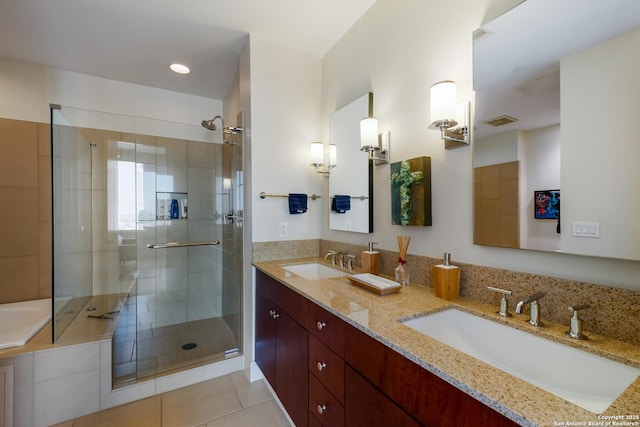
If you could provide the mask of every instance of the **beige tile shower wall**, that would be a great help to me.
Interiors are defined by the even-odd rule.
[[[513,294],[509,297],[511,314],[518,301],[536,292],[541,291],[547,293],[540,301],[541,319],[551,323],[566,324],[568,329],[570,314],[567,306],[587,304],[592,308],[581,312],[585,334],[593,333],[640,346],[640,317],[635,314],[640,303],[640,292],[636,291],[527,273],[468,264],[458,263],[454,259],[452,263],[461,267],[461,281],[460,296],[498,306],[500,297],[486,288],[490,286],[511,290]],[[254,262],[282,259],[321,256],[331,249],[356,255],[355,267],[361,267],[361,253],[366,247],[339,242],[323,240],[319,240],[319,250],[314,254],[312,250],[295,252],[300,248],[312,248],[318,240],[292,242],[288,241],[254,243]],[[412,283],[432,287],[432,266],[442,263],[441,259],[413,255],[409,253],[407,257]],[[398,252],[381,250],[381,274],[392,276],[398,260]],[[528,317],[528,308],[522,317],[524,322]]]
[[[50,188],[51,184],[50,161],[50,133],[48,124],[7,119],[0,118],[0,199],[4,208],[0,228],[0,303],[6,303],[51,297],[51,203]]]

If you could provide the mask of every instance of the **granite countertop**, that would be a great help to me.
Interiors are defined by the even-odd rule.
[[[435,297],[433,289],[426,286],[413,284],[402,288],[400,292],[382,296],[353,285],[346,276],[320,280],[307,280],[285,270],[281,266],[299,263],[317,262],[329,265],[321,257],[253,263],[255,267],[272,277],[408,358],[523,426],[603,425],[621,415],[615,422],[629,422],[617,425],[640,425],[640,378],[636,379],[601,415],[595,414],[424,335],[398,322],[402,320],[453,307],[574,347],[629,365],[640,368],[640,347],[588,333],[589,341],[575,340],[565,336],[567,325],[545,323],[544,327],[536,328],[527,324],[528,316],[500,317],[495,314],[497,307],[462,298],[450,301]],[[350,274],[356,274],[360,272],[357,268]]]

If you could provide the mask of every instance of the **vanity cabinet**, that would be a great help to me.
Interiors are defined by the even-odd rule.
[[[475,426],[509,427],[517,424],[370,336],[258,270],[256,276],[256,361],[287,411],[297,426],[381,426]]]
[[[306,426],[308,421],[308,334],[304,326],[307,320],[307,304],[308,300],[266,275],[258,271],[256,277],[256,362],[271,385],[296,426]]]

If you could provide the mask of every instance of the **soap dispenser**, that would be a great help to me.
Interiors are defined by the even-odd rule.
[[[364,273],[368,273],[378,275],[380,268],[380,253],[374,249],[374,245],[379,244],[376,242],[368,242],[368,250],[362,252],[362,268]]]
[[[434,293],[436,297],[442,298],[448,300],[456,299],[459,297],[460,277],[460,268],[450,263],[451,253],[445,253],[443,263],[433,266],[433,275]]]

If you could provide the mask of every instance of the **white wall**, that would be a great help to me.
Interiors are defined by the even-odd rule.
[[[445,79],[457,81],[459,98],[472,99],[472,32],[487,20],[519,2],[515,0],[458,0],[438,3],[410,0],[399,2],[391,0],[379,0],[322,59],[322,116],[325,141],[328,135],[328,117],[336,109],[368,91],[374,92],[374,114],[378,117],[381,130],[391,130],[392,162],[422,156],[432,156],[432,185],[433,227],[414,228],[391,225],[389,166],[375,167],[375,211],[374,234],[366,235],[328,230],[327,218],[323,215],[322,238],[364,245],[371,240],[378,242],[381,249],[397,250],[396,235],[412,235],[409,253],[442,258],[442,252],[451,252],[453,260],[605,284],[640,290],[640,262],[477,246],[472,244],[472,168],[470,146],[446,151],[437,131],[427,129],[429,118],[429,88],[435,82]],[[328,212],[329,206],[323,206],[323,210]]]
[[[575,253],[610,254],[620,257],[640,258],[640,194],[638,190],[640,150],[638,139],[640,132],[640,56],[636,54],[640,41],[640,31],[635,31],[563,60],[561,66],[562,172],[563,198],[570,202],[563,205],[563,221],[596,221],[600,223],[600,239],[572,237],[570,233],[562,233],[562,248]],[[567,109],[563,106],[569,102],[584,108]],[[585,102],[586,96],[595,102]],[[614,103],[617,109],[607,108]]]
[[[254,242],[282,240],[312,239],[321,237],[320,218],[323,206],[322,201],[309,199],[307,213],[293,215],[289,214],[287,198],[259,198],[258,193],[279,194],[299,193],[320,194],[324,177],[315,173],[315,169],[310,166],[309,143],[320,140],[321,59],[311,55],[278,45],[256,35],[251,35],[250,43],[251,103],[251,159],[253,216],[252,221]],[[286,236],[279,235],[279,224],[286,224]]]
[[[481,167],[496,164],[511,162],[519,160],[518,146],[518,142],[520,138],[520,133],[517,129],[477,139],[473,141],[473,167]]]
[[[526,132],[521,158],[523,167],[520,173],[524,172],[523,178],[524,184],[520,199],[521,203],[521,246],[528,249],[552,251],[561,249],[560,235],[556,232],[557,220],[534,218],[534,190],[554,190],[561,189],[560,174],[560,125],[555,125]]]

